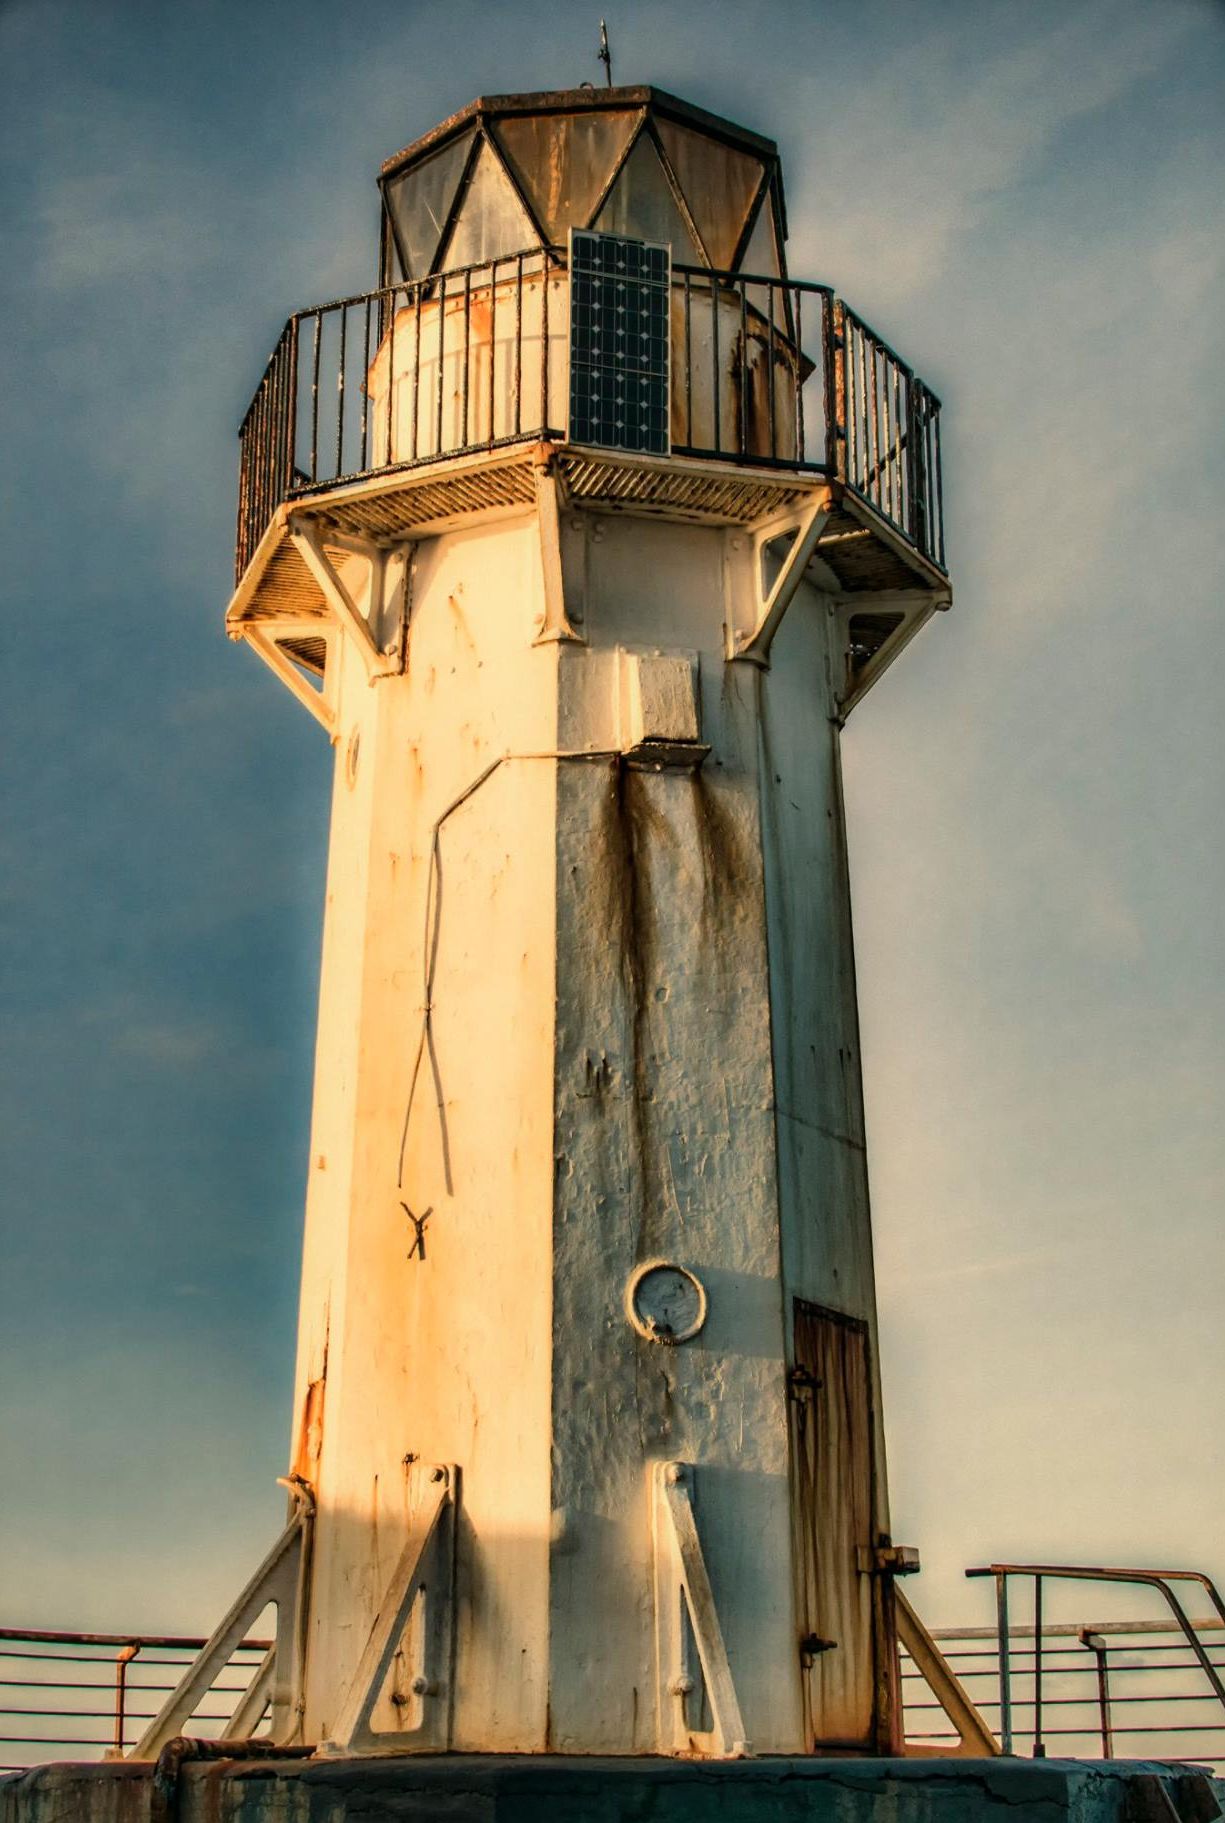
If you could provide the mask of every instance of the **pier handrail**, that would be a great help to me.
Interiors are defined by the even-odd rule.
[[[1012,1752],[1012,1705],[1010,1679],[1010,1630],[1008,1583],[1011,1577],[1027,1577],[1034,1581],[1034,1757],[1045,1757],[1045,1746],[1042,1735],[1043,1675],[1042,1655],[1043,1627],[1043,1582],[1052,1579],[1121,1584],[1153,1588],[1161,1595],[1215,1695],[1225,1712],[1225,1686],[1194,1625],[1170,1583],[1194,1582],[1209,1596],[1219,1622],[1225,1624],[1225,1606],[1212,1580],[1203,1572],[1188,1570],[1146,1570],[1133,1568],[1004,1563],[994,1563],[965,1570],[968,1578],[991,1577],[995,1579],[1000,1691],[1000,1740],[1004,1753]]]

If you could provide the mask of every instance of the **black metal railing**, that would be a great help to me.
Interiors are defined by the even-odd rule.
[[[16,1771],[57,1759],[89,1760],[132,1747],[205,1642],[201,1637],[0,1629],[0,1772]],[[271,1641],[244,1640],[190,1721],[192,1735],[218,1736],[257,1669]]]
[[[564,268],[558,256],[537,249],[435,276],[428,281],[393,285],[299,312],[286,325],[240,430],[240,488],[236,568],[240,578],[281,501],[382,473],[525,440],[564,437],[566,313]]]
[[[391,471],[526,440],[565,439],[568,400],[569,280],[561,249],[535,250],[342,299],[295,314],[280,338],[240,430],[241,468],[236,556],[240,579],[281,502]],[[813,472],[836,477],[939,568],[945,568],[938,400],[894,351],[824,285],[674,265],[671,295],[671,449],[676,456]]]
[[[298,349],[298,318],[292,318],[283,331],[240,428],[240,476],[237,533],[237,577],[241,576],[275,510],[292,490],[295,474]]]
[[[938,399],[888,345],[845,304],[834,305],[834,338],[839,357],[836,366],[836,408],[842,444],[841,475],[885,518],[900,528],[923,554],[945,568]]]
[[[838,443],[834,408],[833,359],[812,360],[803,350],[808,336],[829,356],[833,354],[834,295],[828,286],[743,274],[713,274],[705,268],[674,266],[672,312],[672,449],[676,455],[796,468],[823,473],[838,473]]]

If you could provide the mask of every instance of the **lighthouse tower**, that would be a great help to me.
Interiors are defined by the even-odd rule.
[[[773,143],[650,87],[479,99],[382,168],[380,287],[295,314],[281,337],[243,427],[237,588],[226,621],[323,727],[335,753],[287,1532],[213,1639],[213,1664],[269,1597],[278,1603],[277,1643],[230,1729],[336,1753],[427,1751],[602,1754],[887,1753],[899,1747],[895,1576],[915,1562],[889,1533],[840,744],[845,716],[949,592],[942,542],[937,399],[830,288],[788,273],[783,179]],[[153,1753],[175,1726],[165,1715],[137,1752]]]

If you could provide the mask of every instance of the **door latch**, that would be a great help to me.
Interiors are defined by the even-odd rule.
[[[916,1547],[901,1545],[886,1544],[873,1547],[859,1547],[857,1551],[857,1568],[860,1574],[870,1574],[896,1576],[918,1573],[921,1569],[920,1554]]]
[[[822,1382],[804,1366],[796,1366],[789,1371],[787,1378],[789,1397],[798,1402],[812,1397],[813,1393],[821,1387]]]
[[[799,1641],[799,1647],[801,1666],[805,1669],[810,1669],[819,1655],[837,1648],[837,1641],[824,1638],[814,1633],[810,1633]]]

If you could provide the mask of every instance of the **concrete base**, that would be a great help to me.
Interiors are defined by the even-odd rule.
[[[985,1823],[1007,1815],[1012,1823],[1215,1823],[1225,1785],[1189,1768],[1165,1763],[938,1759],[885,1760],[768,1758],[717,1763],[641,1758],[597,1759],[554,1756],[425,1756],[327,1760],[195,1760],[182,1752],[153,1764],[50,1765],[0,1780],[0,1823],[243,1823],[323,1823],[408,1819],[415,1823],[725,1823]]]

